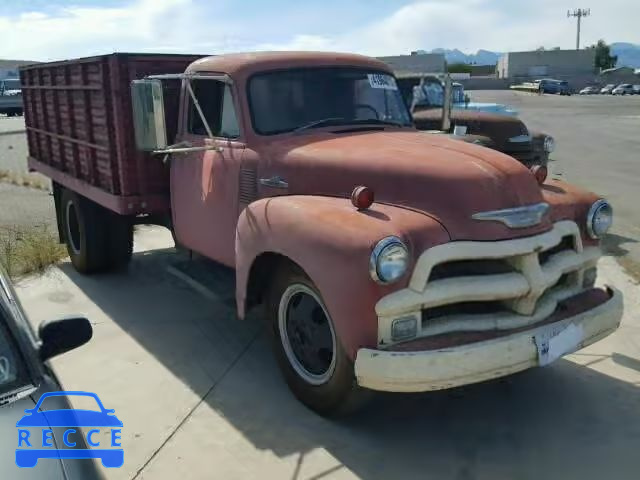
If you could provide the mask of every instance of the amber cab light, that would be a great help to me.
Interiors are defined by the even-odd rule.
[[[374,194],[373,190],[368,187],[364,186],[357,186],[353,191],[351,197],[351,201],[354,206],[359,210],[367,209],[371,206],[374,201]]]
[[[531,171],[535,177],[538,183],[541,185],[544,183],[548,175],[548,171],[547,167],[539,165],[535,165],[530,168]]]

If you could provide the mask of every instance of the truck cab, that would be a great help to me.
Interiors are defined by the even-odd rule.
[[[614,287],[595,288],[599,243],[612,221],[612,207],[599,196],[561,181],[551,180],[502,153],[441,135],[427,135],[415,128],[393,73],[385,63],[367,57],[339,53],[263,52],[199,58],[181,72],[161,72],[162,61],[137,63],[157,70],[131,82],[131,104],[114,104],[134,130],[114,128],[122,152],[134,144],[136,148],[112,163],[141,169],[162,166],[167,172],[167,204],[116,193],[102,194],[48,165],[34,147],[29,165],[52,176],[58,189],[56,208],[62,236],[75,266],[84,272],[104,270],[114,252],[130,251],[131,224],[168,215],[178,245],[235,269],[237,316],[244,318],[248,309],[261,306],[278,363],[291,390],[306,405],[325,416],[349,411],[367,391],[430,391],[487,380],[551,362],[615,331],[622,315],[622,296]],[[100,60],[102,66],[119,67],[117,59]],[[110,95],[107,108],[123,95]],[[27,82],[43,77],[24,74]],[[30,139],[43,133],[33,128]]]

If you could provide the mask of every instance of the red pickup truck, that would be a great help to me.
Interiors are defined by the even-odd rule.
[[[31,66],[21,69],[31,168],[51,177],[60,236],[77,271],[91,273],[125,265],[131,257],[134,223],[157,223],[171,229],[178,245],[235,269],[238,317],[254,305],[264,305],[276,356],[291,390],[304,404],[325,415],[345,410],[365,390],[418,391],[442,389],[498,377],[547,363],[607,336],[618,327],[622,313],[622,295],[613,287],[595,288],[600,239],[612,222],[612,208],[603,198],[561,181],[545,179],[544,170],[527,168],[505,153],[416,130],[390,68],[380,61],[354,54],[281,52],[235,54],[206,57],[170,55],[118,54]]]

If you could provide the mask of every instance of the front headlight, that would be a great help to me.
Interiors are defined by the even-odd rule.
[[[377,282],[383,284],[391,283],[397,280],[403,276],[407,269],[409,261],[409,254],[406,247],[400,238],[394,236],[390,236],[383,239],[378,242],[371,253],[370,262],[370,273],[372,278]]]
[[[612,224],[613,214],[611,205],[605,199],[600,199],[591,206],[587,215],[587,230],[590,237],[594,239],[600,238],[603,235],[608,231]]]
[[[550,153],[554,151],[555,147],[555,142],[554,138],[550,136],[546,136],[544,142],[544,148],[545,152]]]

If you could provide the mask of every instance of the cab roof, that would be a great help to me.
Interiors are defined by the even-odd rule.
[[[231,76],[237,75],[246,76],[262,71],[306,67],[335,66],[345,66],[366,68],[385,71],[389,73],[393,73],[392,69],[384,62],[363,55],[327,52],[289,51],[278,51],[276,52],[254,52],[226,54],[206,57],[195,61],[187,68],[187,72],[214,72],[227,74]]]

